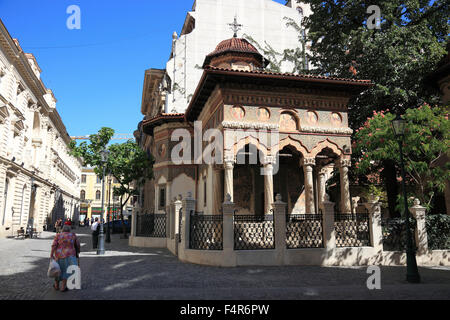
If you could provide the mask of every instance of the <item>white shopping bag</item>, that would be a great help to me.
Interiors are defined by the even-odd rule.
[[[53,259],[51,259],[49,264],[48,273],[47,272],[48,277],[52,278],[56,278],[60,276],[61,272],[61,270],[59,264]]]

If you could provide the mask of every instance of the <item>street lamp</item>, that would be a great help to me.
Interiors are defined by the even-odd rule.
[[[110,204],[111,186],[111,179],[110,176],[108,180],[109,182],[108,195],[108,199],[107,216],[107,231],[106,242],[109,243],[111,242],[111,238],[110,221],[111,220],[110,217],[111,214],[110,209]]]
[[[410,216],[408,208],[407,197],[405,183],[405,173],[403,155],[403,146],[404,136],[406,125],[406,120],[402,119],[400,115],[397,115],[396,119],[393,120],[392,123],[394,134],[397,139],[399,146],[401,165],[402,184],[402,188],[404,201],[405,219],[407,242],[406,254],[407,256],[407,281],[411,283],[420,283],[420,276],[418,270],[415,253],[415,249],[413,247],[412,235],[411,233],[409,220]]]
[[[109,151],[106,149],[101,152],[101,162],[103,167],[102,186],[102,190],[101,211],[101,219],[100,223],[99,240],[99,246],[97,250],[97,255],[104,255],[105,253],[104,243],[105,243],[103,226],[104,214],[103,215],[104,209],[104,192],[105,186],[104,184],[106,167],[107,159],[108,161]]]

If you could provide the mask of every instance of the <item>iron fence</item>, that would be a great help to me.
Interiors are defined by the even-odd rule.
[[[195,213],[196,214],[191,214],[190,221],[190,234],[189,245],[190,249],[205,250],[223,250],[223,215],[207,215]]]
[[[369,215],[368,213],[335,213],[335,221],[334,225],[336,237],[336,247],[352,247],[371,246],[370,236]]]
[[[323,219],[321,214],[292,214],[290,215],[286,215],[286,246],[288,249],[309,248],[323,248]]]
[[[137,215],[136,226],[136,236],[140,237],[144,237],[165,238],[166,236],[166,214],[146,214],[144,215]]]
[[[247,250],[270,249],[275,249],[274,232],[274,222],[273,215],[238,215],[234,214],[234,250]]]
[[[386,218],[381,220],[382,231],[383,237],[383,251],[406,251],[407,242],[406,234],[407,236],[405,220],[404,218]],[[415,237],[416,220],[410,217],[410,226],[411,234],[413,241],[413,247],[416,248]]]

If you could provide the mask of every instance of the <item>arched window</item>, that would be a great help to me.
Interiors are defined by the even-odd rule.
[[[96,200],[100,200],[101,196],[101,192],[99,191],[100,190],[96,191]]]
[[[81,200],[85,200],[86,192],[83,190],[81,190],[80,197]]]

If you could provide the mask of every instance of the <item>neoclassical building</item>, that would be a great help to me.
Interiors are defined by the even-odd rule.
[[[51,90],[46,88],[40,77],[41,70],[34,56],[28,53],[24,53],[17,40],[12,38],[0,19],[0,237],[14,236],[19,228],[35,228],[41,232],[46,224],[53,224],[57,218],[71,218],[76,220],[78,216],[80,196],[81,159],[75,158],[68,154],[70,139],[62,120],[56,108],[56,100]]]

